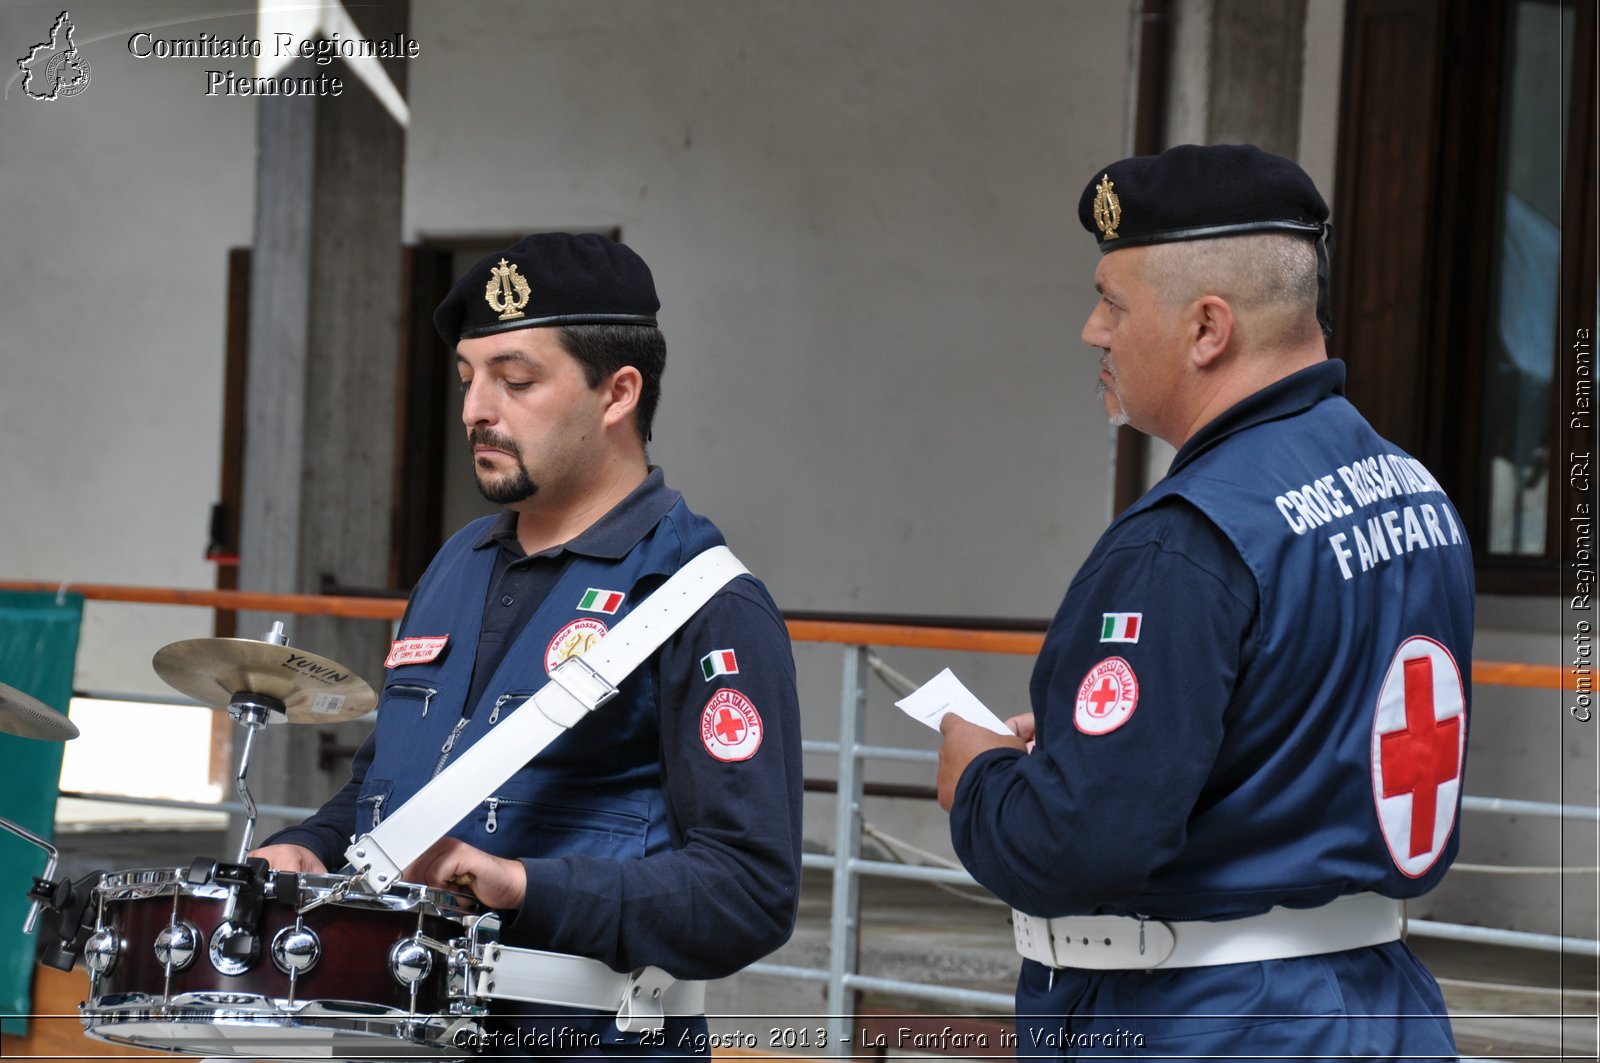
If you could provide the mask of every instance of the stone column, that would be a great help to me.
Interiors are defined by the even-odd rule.
[[[252,276],[244,453],[240,587],[265,592],[320,593],[327,584],[383,588],[389,580],[398,374],[403,316],[401,233],[405,122],[348,63],[338,58],[323,67],[303,58],[277,76],[339,77],[345,83],[340,96],[261,97],[258,107],[257,205]],[[365,735],[364,724],[272,726],[257,739],[248,776],[258,804],[317,805],[346,778],[348,759],[325,755],[327,745],[354,746]],[[347,665],[377,687],[390,634],[387,623],[286,615],[289,644]],[[408,2],[350,5],[360,36],[376,41],[407,29]],[[240,617],[240,636],[261,637],[274,617],[248,613]],[[405,61],[381,64],[403,97]],[[256,832],[257,842],[284,821],[264,816]],[[230,857],[237,848],[243,820],[237,816],[227,844]]]

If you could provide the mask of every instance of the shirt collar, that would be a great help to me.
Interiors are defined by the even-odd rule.
[[[1332,395],[1343,393],[1346,373],[1343,361],[1332,358],[1298,371],[1256,392],[1228,409],[1201,428],[1178,451],[1168,470],[1169,477],[1210,448],[1233,434],[1266,422],[1299,413]]]
[[[564,551],[598,558],[619,559],[626,556],[680,499],[682,494],[666,485],[660,467],[651,466],[645,480],[617,505],[568,542],[541,552],[540,556],[557,556]],[[524,556],[516,537],[518,514],[506,508],[473,549],[482,549],[499,544],[518,557]]]

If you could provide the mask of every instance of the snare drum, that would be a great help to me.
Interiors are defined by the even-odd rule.
[[[91,979],[90,998],[80,1011],[87,1034],[101,1040],[199,1055],[259,1058],[458,1058],[471,1055],[482,1012],[465,994],[463,927],[480,909],[469,897],[401,882],[381,895],[353,889],[343,876],[277,873],[268,877],[252,950],[238,947],[251,941],[228,917],[230,886],[214,882],[196,884],[178,869],[146,869],[108,874],[94,890],[95,929],[83,951]]]

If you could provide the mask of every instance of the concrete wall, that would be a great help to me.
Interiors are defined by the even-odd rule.
[[[44,102],[25,96],[14,60],[48,37],[61,5],[6,4],[0,15],[0,239],[0,500],[0,571],[6,578],[210,587],[215,574],[204,558],[210,510],[218,491],[227,249],[252,240],[255,103],[204,96],[204,60],[138,60],[127,51],[127,37],[135,31],[232,36],[254,32],[254,4],[90,3],[72,4],[76,45],[90,66],[91,84],[79,95]],[[148,660],[167,641],[210,634],[210,613],[204,610],[90,604],[79,657],[79,687],[161,691]]]

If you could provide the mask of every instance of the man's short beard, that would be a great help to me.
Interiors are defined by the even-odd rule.
[[[1105,394],[1110,393],[1115,403],[1115,410],[1108,413],[1108,421],[1112,427],[1122,427],[1129,424],[1129,417],[1127,410],[1113,384],[1101,380],[1097,382],[1096,395],[1103,403]]]
[[[523,501],[535,494],[538,488],[526,469],[519,462],[515,475],[499,477],[487,483],[481,471],[476,477],[478,489],[485,499],[492,503],[500,505],[508,505]]]
[[[516,475],[498,478],[490,482],[484,481],[485,469],[474,466],[475,477],[479,491],[489,502],[501,505],[510,505],[531,497],[538,489],[527,469],[521,462],[520,447],[511,439],[481,428],[474,428],[468,432],[469,444],[490,446],[503,451],[517,463]]]

